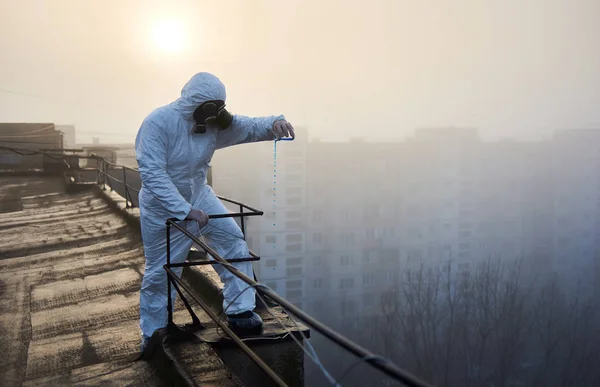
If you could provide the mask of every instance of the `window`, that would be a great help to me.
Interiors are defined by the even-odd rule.
[[[345,221],[349,221],[352,220],[352,211],[345,209],[347,210],[342,210],[340,211],[340,215],[341,219]]]
[[[342,255],[340,258],[340,265],[345,266],[349,266],[351,263],[351,257],[348,255]]]
[[[276,243],[276,237],[273,235],[269,235],[265,237],[266,244],[267,243]]]
[[[313,264],[316,266],[320,266],[322,263],[322,257],[320,256],[315,256],[313,259]]]
[[[302,298],[303,293],[304,292],[300,289],[296,290],[288,290],[287,293],[287,297],[290,298]]]
[[[354,242],[354,234],[352,233],[344,233],[340,234],[340,242],[343,244],[353,244]]]
[[[302,221],[298,220],[292,220],[286,222],[286,228],[289,229],[300,229],[304,226],[303,225]]]
[[[287,268],[286,273],[287,276],[293,276],[302,275],[303,273],[303,268],[301,267],[290,267],[292,268]]]
[[[286,282],[286,287],[289,289],[293,289],[302,288],[303,282],[302,280],[292,280]]]
[[[295,266],[302,265],[303,263],[303,257],[296,257],[292,258],[287,258],[286,262],[288,266]]]
[[[270,259],[265,261],[265,266],[268,268],[275,268],[276,266],[276,259]]]
[[[396,249],[384,249],[379,252],[380,260],[382,262],[386,262],[390,263],[397,262],[398,260],[398,250]]]
[[[286,214],[287,218],[290,219],[301,219],[302,217],[302,211],[292,210],[294,211],[287,211]]]
[[[323,243],[323,238],[322,233],[314,233],[313,236],[313,243],[315,243],[319,244]]]
[[[366,272],[368,273],[363,273],[363,285],[373,285],[376,281],[376,273],[374,272]]]
[[[265,285],[269,288],[274,291],[276,291],[277,287],[277,283],[275,282],[267,282]]]
[[[287,188],[286,189],[286,194],[289,195],[301,195],[302,193],[302,187],[289,187]]]
[[[350,289],[354,287],[354,278],[344,278],[340,280],[340,289]]]
[[[290,234],[286,235],[286,242],[290,243],[291,242],[302,242],[303,238],[302,234]]]
[[[313,220],[316,221],[321,221],[322,219],[321,211],[319,210],[314,210],[313,213]]]
[[[302,244],[287,244],[286,247],[285,251],[293,253],[302,252]]]
[[[288,197],[286,200],[286,204],[292,206],[297,206],[302,204],[302,199],[299,197]]]
[[[396,281],[397,277],[397,273],[389,271],[387,272],[386,273],[386,281],[388,284],[392,284]]]
[[[371,240],[375,238],[375,230],[371,228],[370,228],[366,230],[366,235],[367,239]]]
[[[365,251],[364,256],[364,261],[367,263],[373,263],[377,262],[377,252],[375,251]]]
[[[323,280],[322,278],[318,278],[313,280],[313,288],[317,289],[321,289],[323,286],[324,281]]]

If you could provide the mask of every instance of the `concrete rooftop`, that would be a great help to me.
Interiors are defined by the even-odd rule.
[[[139,235],[114,211],[109,208],[104,200],[94,195],[91,191],[67,194],[60,179],[33,177],[0,176],[0,352],[0,379],[3,385],[93,385],[118,384],[156,386],[166,384],[156,376],[153,366],[144,361],[132,362],[139,354],[139,293],[144,261]],[[209,385],[235,385],[223,364],[206,354],[210,347],[197,344],[193,352],[206,365],[198,371],[208,376]]]

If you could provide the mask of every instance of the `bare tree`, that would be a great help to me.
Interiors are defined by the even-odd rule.
[[[490,259],[480,264],[471,272],[458,272],[448,263],[439,268],[422,266],[405,272],[403,278],[382,294],[380,299],[381,313],[372,323],[377,334],[371,339],[370,347],[380,351],[422,378],[438,386],[590,386],[599,385],[600,361],[600,316],[592,299],[554,279],[543,279],[523,275],[521,261],[506,263]]]

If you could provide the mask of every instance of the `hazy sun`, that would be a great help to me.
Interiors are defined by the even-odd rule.
[[[181,51],[183,47],[185,38],[182,24],[176,20],[165,20],[156,24],[153,32],[154,42],[159,49],[165,52],[173,53]]]

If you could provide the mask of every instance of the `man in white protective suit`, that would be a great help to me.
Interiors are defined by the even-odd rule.
[[[139,199],[142,237],[146,261],[140,296],[140,322],[143,350],[154,331],[167,325],[167,278],[163,266],[166,262],[166,222],[170,217],[181,220],[188,230],[199,237],[203,236],[207,244],[225,259],[249,257],[249,251],[240,229],[232,218],[209,219],[207,215],[228,213],[226,208],[207,184],[207,173],[210,161],[215,150],[238,144],[271,140],[295,135],[293,127],[283,115],[255,118],[231,114],[225,109],[226,89],[222,82],[214,75],[207,73],[198,73],[192,77],[182,89],[180,98],[169,104],[153,111],[143,122],[138,132],[135,147],[142,183]],[[239,332],[261,330],[263,322],[255,312],[255,291],[220,265],[212,265],[224,284],[223,294],[228,324]],[[171,228],[171,263],[177,263],[185,261],[193,242],[177,229]],[[239,270],[252,277],[252,266],[250,262],[234,263]],[[176,274],[181,274],[181,267]]]

